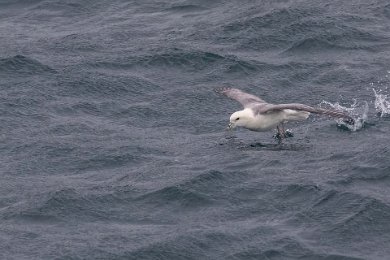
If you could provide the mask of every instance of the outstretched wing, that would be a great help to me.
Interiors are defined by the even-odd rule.
[[[246,93],[238,89],[234,88],[222,87],[224,88],[216,89],[216,93],[220,93],[228,97],[237,101],[245,107],[243,108],[251,107],[256,104],[266,104],[266,102],[260,98],[256,96]]]
[[[290,104],[281,104],[275,105],[269,104],[265,106],[259,106],[255,111],[255,113],[266,113],[288,109],[300,111],[306,111],[311,113],[327,115],[332,117],[345,119],[344,120],[345,122],[351,125],[353,125],[355,121],[351,116],[342,111],[329,109],[316,108],[302,104],[297,103],[294,103]]]

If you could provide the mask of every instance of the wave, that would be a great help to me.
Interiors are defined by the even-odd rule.
[[[364,50],[372,52],[380,51],[384,47],[388,47],[388,38],[377,32],[364,31],[363,29],[351,26],[341,20],[339,23],[335,21],[339,17],[334,17],[335,20],[324,20],[310,19],[298,22],[288,26],[285,28],[286,32],[296,32],[295,40],[292,45],[285,50],[284,53],[297,52],[327,51],[332,50]]]
[[[259,15],[248,15],[249,12],[245,13],[241,14],[243,18],[229,23],[223,26],[223,31],[225,34],[234,33],[241,33],[245,31],[247,33],[255,33],[256,28],[257,29],[261,30],[265,28],[276,28],[282,25],[291,23],[301,18],[305,14],[300,10],[292,8],[277,8],[264,13]]]
[[[25,202],[12,205],[5,209],[3,207],[2,218],[7,219],[13,218],[14,219],[23,219],[24,221],[49,223],[52,222],[58,222],[67,217],[77,218],[84,214],[92,215],[96,212],[91,203],[81,196],[73,189],[62,189],[60,190],[51,192],[47,194],[40,194],[40,196],[32,197]]]
[[[326,50],[326,51],[338,49],[340,50],[347,49],[349,48],[339,45],[335,44],[330,41],[321,39],[313,38],[307,38],[296,42],[290,47],[285,50],[284,53],[295,53],[302,52],[307,53],[313,51]]]
[[[135,213],[129,215],[126,209],[134,211],[133,204],[129,204],[129,199],[133,199],[133,188],[116,187],[116,193],[110,189],[98,192],[89,190],[78,190],[74,188],[62,188],[55,190],[35,193],[35,195],[24,199],[24,200],[6,207],[0,207],[0,219],[11,220],[22,220],[28,222],[35,222],[49,224],[49,223],[70,222],[75,225],[78,221],[92,222],[109,220],[112,221],[133,221]],[[142,218],[136,218],[137,221]],[[120,193],[117,192],[120,188]]]
[[[361,217],[374,218],[372,217],[378,218],[378,222],[385,221],[387,215],[390,215],[390,205],[378,199],[368,196],[355,193],[336,190],[332,189],[333,190],[323,190],[317,193],[310,202],[310,203],[305,206],[305,209],[299,210],[293,219],[288,221],[298,222],[305,226],[311,223],[316,223],[319,221],[323,224],[322,227],[331,230],[336,229],[341,225],[348,225],[352,219]],[[379,226],[375,223],[366,223],[368,225]],[[348,228],[351,232],[355,229],[352,228]],[[381,214],[378,214],[378,210],[380,210]],[[362,219],[360,220],[364,222],[366,220]]]
[[[287,244],[286,247],[293,249],[294,245],[296,247],[297,253],[290,254],[284,250],[272,249],[265,250],[255,249],[242,250],[241,252],[235,253],[231,255],[231,259],[292,259],[305,259],[328,260],[363,260],[367,258],[361,257],[357,257],[344,254],[329,253],[329,254],[322,252],[322,250],[318,250],[318,252],[312,251],[308,251],[308,249],[302,246],[298,247],[299,241],[295,241],[290,244],[292,245]],[[299,250],[301,250],[299,254]]]
[[[36,0],[38,3],[31,7],[28,15],[39,19],[42,15],[46,20],[49,17],[58,17],[60,14],[64,16],[74,16],[78,15],[89,14],[91,10],[91,8],[95,6],[92,1],[73,2],[53,1],[49,1],[45,0],[39,1]]]
[[[29,75],[40,73],[55,73],[56,71],[50,67],[46,65],[45,65],[34,59],[21,55],[17,55],[12,57],[0,59],[0,73],[12,74],[16,73],[17,74],[31,74]]]
[[[167,205],[171,204],[186,208],[195,208],[201,206],[205,206],[213,204],[213,200],[211,198],[208,194],[209,190],[214,188],[211,186],[219,186],[221,181],[226,177],[221,172],[215,171],[210,171],[210,172],[196,176],[194,178],[181,183],[159,189],[140,196],[135,200],[142,201],[142,204],[156,204]]]
[[[380,168],[372,166],[362,166],[358,166],[354,166],[347,170],[342,173],[348,175],[338,180],[337,179],[331,182],[331,183],[335,184],[348,185],[358,182],[363,182],[368,184],[371,183],[373,184],[388,183],[390,182],[390,167],[384,167]]]
[[[129,57],[124,59],[112,62],[97,62],[94,66],[102,67],[125,68],[137,66],[146,67],[146,68],[155,67],[161,68],[172,67],[195,70],[201,70],[225,59],[224,57],[214,53],[201,51],[189,50],[172,49],[170,50],[166,50],[162,52],[157,51],[157,52],[151,55]]]
[[[118,254],[117,256],[124,257],[127,259],[175,259],[179,257],[181,259],[316,259],[325,260],[332,259],[355,260],[360,260],[364,259],[357,256],[333,252],[325,253],[320,249],[311,248],[305,241],[301,241],[292,234],[265,234],[270,237],[264,238],[265,233],[259,233],[251,235],[246,235],[239,232],[227,232],[216,230],[199,231],[188,231],[183,235],[174,236],[168,235],[165,240],[151,241],[150,244],[128,252]],[[242,239],[250,236],[250,242],[244,243]],[[267,242],[264,240],[272,240]]]
[[[173,5],[170,7],[165,9],[165,11],[178,13],[183,14],[181,13],[186,13],[191,12],[191,13],[195,12],[204,11],[208,9],[199,5],[189,4],[181,4],[179,5]]]
[[[148,193],[137,198],[135,201],[145,206],[150,205],[163,205],[182,209],[180,210],[189,209],[193,210],[196,208],[203,207],[209,205],[211,202],[207,196],[196,191],[189,190],[185,188],[178,186],[173,186],[169,187],[166,187],[162,189]]]
[[[115,97],[115,101],[122,98],[129,101],[133,100],[137,100],[137,97],[147,95],[162,89],[158,84],[144,77],[128,75],[113,75],[107,72],[97,73],[88,73],[84,71],[82,75],[75,71],[72,75],[62,75],[59,85],[59,95],[79,97],[82,96],[86,98],[89,97],[98,97],[102,98]]]
[[[287,54],[335,51],[356,50],[363,50],[371,52],[377,52],[387,48],[389,37],[379,29],[364,29],[359,25],[364,21],[368,24],[374,24],[377,22],[375,18],[364,16],[352,15],[348,12],[328,13],[320,6],[299,6],[298,4],[285,7],[274,7],[267,11],[260,9],[256,6],[251,10],[245,10],[232,22],[228,21],[222,28],[218,36],[221,40],[228,39],[235,42],[237,46],[243,49],[253,49],[258,51],[262,51],[282,49],[282,54]]]
[[[224,57],[215,53],[199,51],[179,50],[172,50],[169,52],[161,53],[157,53],[153,55],[141,57],[137,58],[136,64],[137,63],[147,67],[163,67],[167,66],[172,67],[178,67],[196,69],[203,69],[206,67],[211,66],[217,62],[224,60]]]
[[[228,74],[232,73],[245,74],[256,72],[273,65],[245,59],[232,55],[225,55],[223,56],[217,53],[194,50],[176,49],[170,49],[172,50],[157,51],[156,53],[147,55],[133,56],[113,61],[103,61],[90,64],[91,67],[97,68],[119,70],[127,70],[131,68],[155,69],[165,71],[175,69],[192,73],[206,70],[208,74],[218,73],[222,72]]]

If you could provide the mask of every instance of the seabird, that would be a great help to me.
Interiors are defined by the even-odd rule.
[[[283,124],[289,121],[301,121],[307,119],[311,113],[326,115],[337,118],[341,118],[347,124],[353,125],[355,121],[353,118],[342,111],[336,110],[317,108],[302,104],[297,103],[285,104],[271,104],[256,96],[244,92],[235,88],[222,87],[224,88],[216,89],[217,92],[237,101],[243,105],[244,109],[233,113],[230,117],[229,129],[234,129],[237,125],[253,131],[266,131],[275,127],[276,127],[278,132],[276,136],[280,142],[290,134],[286,132]]]

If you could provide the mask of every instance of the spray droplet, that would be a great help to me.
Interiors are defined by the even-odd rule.
[[[378,92],[373,88],[374,93],[375,97],[375,108],[378,115],[380,115],[380,117],[383,117],[390,114],[390,102],[388,99],[387,95],[379,93],[382,91],[380,89]]]
[[[352,131],[356,131],[362,128],[363,128],[368,116],[369,107],[367,102],[365,100],[361,106],[355,98],[353,102],[350,107],[343,106],[338,103],[339,102],[333,103],[326,101],[322,101],[319,106],[326,106],[336,110],[344,111],[354,119],[354,124],[351,124],[345,121],[345,119],[339,118],[341,119],[336,119],[338,126],[339,127],[346,130]]]

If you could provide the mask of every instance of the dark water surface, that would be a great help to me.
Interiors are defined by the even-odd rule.
[[[302,1],[184,1],[0,0],[0,259],[350,259],[390,259],[390,181],[389,122],[390,66],[390,3],[386,0],[351,1],[306,0]],[[231,113],[240,109],[240,105],[214,93],[213,89],[224,85],[234,86],[258,95],[270,102],[300,102],[315,106],[324,101],[341,106],[366,118],[365,126],[356,131],[346,131],[327,118],[313,117],[305,122],[289,125],[295,135],[279,147],[272,137],[273,131],[259,133],[241,130],[231,133],[224,131]],[[364,104],[368,105],[368,112],[359,111]]]

